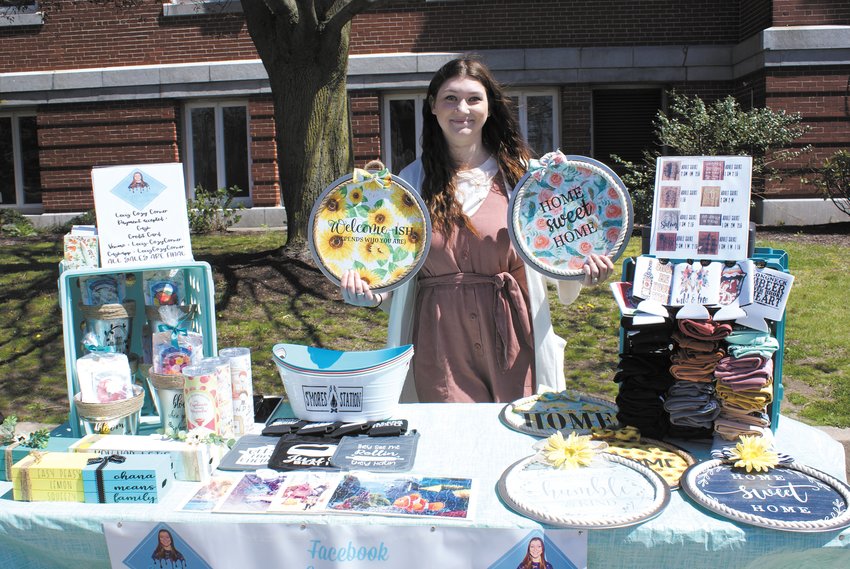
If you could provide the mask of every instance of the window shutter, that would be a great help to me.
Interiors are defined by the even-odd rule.
[[[610,155],[615,153],[622,158],[633,161],[640,161],[644,149],[649,149],[655,144],[653,132],[653,122],[662,105],[662,93],[660,89],[606,89],[593,91],[593,157],[618,171]]]

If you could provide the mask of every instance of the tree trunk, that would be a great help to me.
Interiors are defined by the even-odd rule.
[[[277,133],[277,152],[283,201],[287,212],[288,223],[286,248],[292,253],[305,247],[308,234],[307,222],[315,200],[325,187],[346,172],[350,172],[354,163],[351,150],[346,83],[347,58],[343,58],[340,69],[334,69],[315,61],[315,51],[308,48],[295,51],[293,59],[299,63],[283,66],[270,73],[275,100],[275,122]]]
[[[320,15],[303,12],[271,11],[261,2],[242,2],[248,28],[269,76],[275,111],[276,143],[282,198],[287,214],[287,240],[283,254],[303,259],[308,257],[306,247],[309,216],[316,198],[326,186],[353,168],[348,101],[346,85],[350,25],[350,18],[342,25],[327,25]],[[317,21],[309,16],[320,16]]]

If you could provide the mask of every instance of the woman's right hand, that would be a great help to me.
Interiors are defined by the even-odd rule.
[[[373,293],[368,284],[362,279],[357,271],[351,270],[346,270],[341,277],[341,292],[343,300],[347,303],[356,306],[373,308],[379,306],[383,299],[381,295]]]

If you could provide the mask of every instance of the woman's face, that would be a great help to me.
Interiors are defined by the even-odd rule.
[[[159,534],[159,540],[160,544],[164,547],[170,547],[172,543],[172,539],[169,533],[162,530]]]
[[[530,542],[529,547],[529,554],[535,559],[539,559],[543,552],[543,545],[541,541],[535,539]]]
[[[445,81],[440,87],[432,104],[432,112],[435,116],[450,146],[455,145],[467,145],[481,142],[482,130],[489,113],[489,105],[485,88],[479,81],[468,77],[454,77]]]

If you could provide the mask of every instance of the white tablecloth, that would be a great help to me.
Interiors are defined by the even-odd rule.
[[[742,525],[709,513],[694,505],[681,491],[676,491],[661,515],[640,525],[617,529],[589,531],[588,562],[590,568],[657,569],[667,567],[710,568],[785,567],[850,568],[850,530],[821,533],[793,533]],[[0,483],[0,568],[28,569],[93,568],[110,567],[102,524],[123,521],[148,521],[201,524],[230,523],[380,525],[440,524],[434,518],[420,519],[356,516],[251,515],[183,512],[176,509],[198,488],[198,483],[178,482],[165,503],[150,505],[83,504],[12,501],[10,483]],[[533,437],[507,429],[498,419],[502,404],[419,404],[399,406],[397,417],[409,419],[411,428],[419,430],[420,440],[413,473],[473,478],[478,484],[477,505],[472,525],[485,528],[541,528],[540,524],[514,513],[503,505],[496,493],[496,483],[505,469],[519,459],[532,454]],[[781,417],[776,435],[777,449],[792,455],[799,461],[842,480],[846,480],[843,447],[823,432],[786,417]],[[684,443],[697,459],[708,459],[709,446],[705,444]]]

